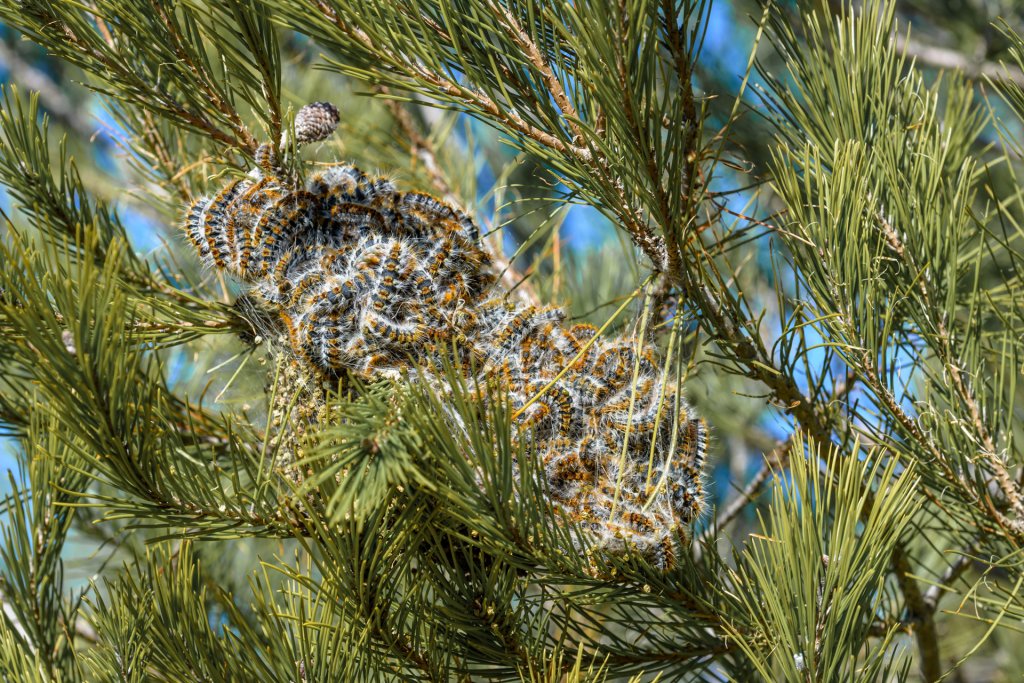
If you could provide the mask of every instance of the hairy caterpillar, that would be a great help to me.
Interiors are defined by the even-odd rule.
[[[413,367],[442,367],[454,342],[468,351],[476,369],[498,379],[516,413],[516,433],[530,438],[546,472],[554,502],[610,549],[636,549],[663,565],[671,562],[674,541],[687,535],[688,525],[699,516],[704,501],[701,479],[707,429],[666,379],[651,348],[634,338],[600,339],[591,325],[566,325],[561,310],[514,303],[497,284],[489,254],[479,246],[477,226],[466,214],[427,194],[399,191],[391,181],[369,176],[353,166],[340,165],[312,175],[300,188],[273,169],[274,151],[262,150],[261,165],[246,178],[227,184],[214,196],[197,200],[187,213],[184,230],[202,260],[250,285],[252,292],[278,311],[287,328],[292,352],[311,370],[325,376],[346,372],[371,380],[399,376]],[[324,139],[338,122],[332,106],[318,103],[303,108],[295,122],[297,143]]]

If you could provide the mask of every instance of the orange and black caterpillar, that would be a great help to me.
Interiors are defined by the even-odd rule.
[[[231,182],[214,195],[200,199],[188,211],[184,230],[203,261],[238,278],[280,315],[288,330],[292,353],[311,371],[324,377],[350,372],[370,381],[409,372],[414,358],[417,368],[439,368],[452,361],[452,341],[467,351],[473,368],[498,382],[509,395],[518,433],[530,438],[547,474],[555,504],[590,531],[602,547],[637,550],[663,565],[671,562],[674,541],[685,537],[704,506],[701,479],[707,429],[666,378],[651,348],[634,338],[600,339],[591,325],[564,325],[561,310],[515,303],[496,283],[489,254],[480,247],[477,226],[466,214],[429,195],[399,191],[391,181],[368,176],[355,167],[340,165],[312,175],[301,188],[266,163],[244,179]],[[315,140],[324,138],[324,121],[334,109],[318,102]],[[443,377],[430,378],[445,387]]]

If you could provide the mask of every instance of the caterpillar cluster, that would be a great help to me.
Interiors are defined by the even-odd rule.
[[[354,166],[336,165],[311,176],[300,188],[266,162],[245,178],[228,183],[216,195],[199,199],[188,212],[184,230],[204,263],[235,276],[281,315],[294,353],[311,372],[329,376],[350,373],[371,381],[425,368],[459,364],[468,374],[471,366],[506,390],[514,413],[516,434],[530,440],[543,464],[555,504],[590,531],[600,547],[625,550],[635,549],[662,565],[672,562],[674,540],[686,537],[688,526],[702,510],[701,472],[705,450],[705,427],[665,377],[651,348],[634,338],[605,339],[590,325],[567,325],[561,310],[516,303],[499,287],[473,221],[459,210],[427,194],[399,191],[391,181],[368,176]],[[326,104],[303,108],[323,119]],[[324,138],[322,127],[312,139]],[[443,377],[431,378],[444,387]]]

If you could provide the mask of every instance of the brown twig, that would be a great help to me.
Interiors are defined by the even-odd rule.
[[[527,57],[540,76],[552,98],[561,112],[574,136],[574,143],[577,147],[577,155],[588,164],[593,158],[590,150],[581,146],[585,139],[583,132],[579,124],[579,115],[569,99],[559,79],[557,78],[538,47],[506,7],[488,1],[488,8],[499,18],[508,35]]]
[[[768,463],[773,462],[783,465],[788,457],[788,452],[794,443],[792,437],[782,443],[769,454],[765,455],[765,464],[744,488],[744,489],[716,514],[714,527],[709,527],[702,536],[702,540],[708,540],[730,524],[761,492],[774,470]]]
[[[897,50],[903,52],[920,64],[933,68],[959,71],[971,78],[990,78],[994,80],[1006,80],[1024,86],[1024,73],[1018,66],[992,62],[978,57],[971,57],[954,49],[924,44],[902,33],[895,33],[892,38]]]
[[[911,438],[924,448],[931,458],[940,465],[950,481],[958,483],[958,489],[968,497],[983,513],[992,517],[1000,527],[1015,531],[1015,522],[996,509],[989,501],[982,499],[963,477],[952,466],[935,443],[927,437],[915,420],[906,413],[887,386],[880,380],[871,358],[865,352],[861,360],[867,384],[881,401],[887,410],[897,421]]]
[[[970,549],[962,554],[948,567],[938,582],[929,587],[923,597],[923,604],[934,613],[937,610],[938,604],[942,597],[948,590],[949,585],[955,581],[966,571],[970,568],[974,561]]]
[[[202,115],[184,108],[164,91],[153,91],[154,96],[158,98],[161,106],[156,108],[165,118],[176,119],[204,132],[214,140],[229,146],[254,152],[258,144],[243,126],[244,135],[240,138],[223,131]],[[52,24],[48,27],[54,33],[45,37],[71,46],[112,73],[122,78],[138,81],[137,75],[126,70],[122,65],[111,59],[104,53],[93,48],[91,44],[83,40],[65,23],[60,21],[58,17],[53,17]],[[99,73],[103,71],[86,65],[86,68]],[[93,14],[94,20],[99,15]]]
[[[914,629],[920,660],[919,664],[922,677],[929,682],[938,681],[941,677],[942,671],[938,645],[938,637],[933,616],[935,611],[926,604],[917,582],[913,579],[909,560],[902,544],[897,543],[892,553],[892,564],[896,579],[904,598],[907,613],[905,620]]]
[[[174,184],[177,194],[182,201],[187,202],[191,200],[191,195],[188,187],[179,171],[180,164],[176,163],[157,128],[152,113],[146,110],[141,110],[143,128],[142,132],[151,152],[156,158],[161,167],[163,173],[169,181]],[[114,37],[105,20],[93,9],[93,15],[99,32],[103,39],[112,50],[117,48]]]
[[[954,390],[967,409],[976,434],[982,446],[982,458],[990,468],[998,485],[1017,519],[1009,520],[1004,518],[999,522],[1019,534],[1024,533],[1024,499],[1015,481],[997,455],[993,439],[982,419],[980,408],[974,395],[963,379],[963,373],[951,345],[951,336],[947,328],[944,316],[940,316],[934,322],[942,348],[936,349],[952,382]],[[916,271],[914,260],[907,252],[899,234],[884,216],[878,216],[878,222],[885,240],[898,259]],[[926,278],[918,277],[917,282],[926,310],[930,310],[933,299],[926,284]],[[933,446],[930,450],[939,462],[944,461],[938,448]],[[922,442],[923,436],[919,430],[914,430],[915,438]],[[895,405],[895,401],[889,396],[886,405]],[[907,425],[910,417],[903,417],[900,422]],[[958,478],[962,486],[966,487],[967,483]],[[875,374],[875,383],[881,384]]]

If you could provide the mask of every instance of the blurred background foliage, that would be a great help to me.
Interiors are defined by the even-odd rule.
[[[579,132],[550,99],[522,102],[504,93],[528,124],[558,138],[547,146],[462,96],[448,98],[408,74],[420,63],[477,86],[495,66],[469,20],[436,65],[427,56],[445,41],[410,43],[418,27],[395,24],[390,3],[304,2],[45,2],[0,2],[0,76],[5,84],[1,180],[6,291],[35,292],[7,305],[0,351],[0,426],[9,477],[2,565],[5,617],[0,623],[6,680],[272,680],[425,679],[629,680],[892,680],[1018,680],[1024,671],[1020,554],[1024,523],[1011,493],[1021,485],[1022,270],[1020,173],[1024,12],[1011,0],[847,4],[825,0],[622,3],[627,14],[663,4],[688,32],[690,68],[665,80],[645,116],[661,106],[679,175],[623,178],[641,208],[636,228],[615,201],[615,163],[634,169],[629,150],[592,148],[614,158],[606,178],[571,148],[610,139],[617,117],[579,109]],[[427,513],[390,508],[329,548],[327,520],[297,533],[272,492],[246,484],[265,480],[275,359],[237,303],[239,287],[198,267],[178,227],[187,202],[249,166],[258,141],[278,138],[299,105],[329,99],[343,112],[336,136],[302,153],[308,162],[345,160],[455,201],[473,214],[510,266],[505,283],[599,326],[656,269],[667,275],[654,293],[660,342],[681,331],[687,397],[713,429],[706,477],[710,513],[699,523],[692,555],[667,577],[625,562],[618,582],[587,581],[571,562],[522,590],[529,568],[552,560],[515,555],[497,530],[488,550],[516,557],[505,566],[469,552],[425,568],[368,612],[414,610],[380,619],[412,640],[351,626],[367,617],[350,605],[371,599],[338,566],[371,583],[391,572],[388,548],[359,564],[376,531],[396,543],[429,543],[412,533]],[[496,621],[467,625],[413,612],[445,584],[455,596],[484,585],[484,604],[537,640],[511,644]],[[573,102],[607,102],[599,74],[581,70],[582,55],[554,57]],[[543,5],[570,25],[600,30],[611,3],[509,3],[515,14]],[[526,505],[520,512],[552,548],[572,544]],[[373,492],[388,500],[413,467],[398,459]],[[465,2],[409,3],[458,25]],[[118,440],[139,424],[161,424],[159,437],[128,446]],[[415,660],[448,639],[462,647],[448,662]],[[669,244],[665,263],[640,243],[646,229]],[[103,387],[131,387],[116,415]],[[338,29],[351,16],[375,48]],[[106,414],[112,417],[79,435],[54,436]],[[145,42],[174,24],[180,44]],[[67,374],[91,349],[106,361]],[[674,208],[659,217],[655,200],[666,186]],[[616,327],[637,326],[642,296]],[[102,333],[134,320],[131,339]],[[47,320],[46,305],[83,316]],[[371,398],[352,414],[380,414]],[[553,608],[562,589],[578,602]],[[61,362],[35,362],[25,348]],[[693,95],[673,100],[670,85]]]

